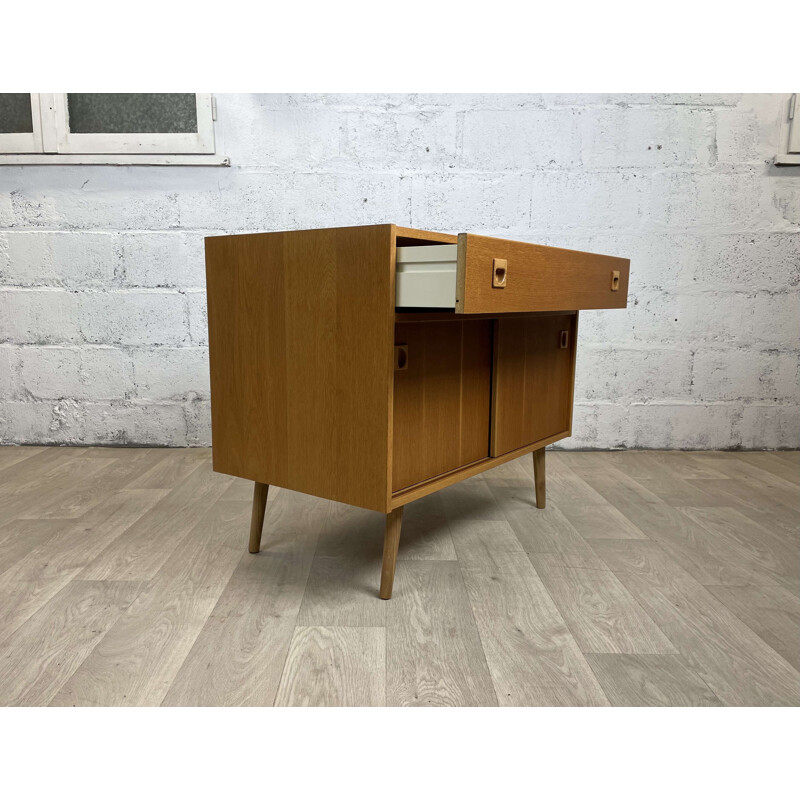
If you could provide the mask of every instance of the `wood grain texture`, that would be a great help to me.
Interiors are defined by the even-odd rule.
[[[498,319],[495,329],[495,349],[493,373],[491,455],[498,456],[543,439],[561,434],[567,437],[571,424],[571,403],[574,355],[575,351],[574,315],[531,318]],[[564,330],[569,331],[570,345],[565,350],[559,347],[560,332]]]
[[[790,589],[800,589],[800,562],[796,543],[748,518],[735,509],[726,507],[710,507],[712,508],[682,509],[683,513],[704,528],[730,552],[734,553],[740,562],[752,571],[751,583],[779,583]]]
[[[242,555],[241,532],[249,517],[249,510],[237,503],[225,504],[220,502],[195,527],[159,571],[159,580],[151,581],[51,701],[50,705],[155,706],[161,703],[214,607]]]
[[[796,669],[800,672],[800,599],[797,594],[778,586],[738,586],[734,587],[709,585],[705,588],[729,609],[771,647]]]
[[[381,511],[388,511],[388,488],[394,306],[394,231],[390,225],[215,237],[205,239],[215,471]]]
[[[46,448],[31,446],[5,446],[0,449],[0,473],[39,453],[40,453]]]
[[[715,584],[735,586],[745,586],[753,582],[758,572],[757,566],[749,554],[746,558],[742,548],[733,548],[721,537],[714,534],[681,510],[665,505],[645,504],[623,506],[626,516],[637,521],[639,527],[649,539],[656,542],[673,558],[702,584]],[[760,582],[776,583],[771,577],[762,573]]]
[[[331,627],[297,627],[291,643],[275,706],[384,706],[386,690],[385,682],[386,656],[385,630],[381,628]]]
[[[542,448],[565,437],[562,433],[533,443],[495,458],[487,458],[444,474],[396,493],[391,496],[390,504],[392,508],[407,504],[415,500],[492,469],[529,453],[536,449]]]
[[[458,234],[458,265],[456,303],[456,313],[501,313],[527,311],[556,311],[576,309],[623,308],[627,305],[628,280],[630,261],[626,259],[468,234]],[[495,258],[506,259],[508,264],[505,289],[492,288],[492,265]],[[619,290],[613,293],[609,285],[612,270],[620,270]]]
[[[267,501],[268,497],[269,488],[268,484],[255,482],[253,488],[253,493],[251,517],[249,542],[248,549],[251,554],[259,553],[260,548]]]
[[[0,641],[4,640],[71,581],[79,576],[100,552],[120,537],[163,497],[166,492],[153,490],[126,490],[111,495],[79,520],[66,526],[63,530],[29,552],[0,576]]]
[[[387,662],[387,704],[393,706],[496,706],[497,700],[458,563],[447,561],[407,562],[400,563],[396,578],[396,597],[392,602],[384,604],[387,608],[386,630]]]
[[[453,560],[457,558],[443,501],[440,492],[427,496],[404,507],[402,533],[398,555],[398,560]]]
[[[531,560],[581,648],[583,652],[610,653],[668,654],[677,652],[675,647],[610,570],[565,567],[545,554],[530,554]]]
[[[560,508],[551,503],[548,509],[507,510],[505,516],[526,552],[530,554],[549,555],[548,564],[569,567],[595,569],[603,569],[604,565],[586,541],[574,528]]]
[[[212,473],[207,462],[199,462],[194,470],[129,529],[124,539],[119,542],[115,540],[85,568],[80,577],[85,580],[149,580],[155,575],[195,525],[206,517],[229,485],[229,478]],[[242,531],[242,539],[245,535],[246,526]]]
[[[71,581],[35,614],[27,623],[0,646],[0,705],[28,706],[35,705],[46,705],[102,638],[140,591],[141,584],[133,582],[99,582]]]
[[[386,604],[381,601],[376,590],[381,567],[382,546],[385,532],[385,516],[348,506],[336,505],[332,509],[322,528],[298,619],[298,625],[305,627],[338,627],[343,626],[364,627],[385,626]]]
[[[643,539],[647,538],[641,529],[615,507],[609,504],[598,504],[586,505],[579,503],[569,503],[561,506],[563,514],[577,532],[585,539]]]
[[[395,599],[386,604],[376,596],[385,515],[274,487],[267,506],[261,554],[249,556],[244,549],[253,483],[210,472],[210,450],[163,450],[145,471],[140,452],[125,448],[44,448],[21,460],[0,447],[0,463],[14,463],[0,474],[0,698],[11,705],[271,705],[282,691],[291,703],[347,702],[432,705],[491,704],[656,704],[797,705],[800,700],[800,593],[793,586],[800,530],[796,509],[771,500],[770,489],[800,491],[779,465],[799,463],[794,453],[548,452],[548,508],[535,509],[531,456],[513,457],[497,467],[406,507],[398,556]],[[303,628],[373,630],[386,639],[382,693],[374,681],[372,639],[344,634],[343,644],[297,648],[315,654],[310,666],[301,654],[288,663],[289,647]],[[632,599],[678,652],[581,654],[598,640],[616,648],[631,638],[628,602]],[[103,497],[77,517],[26,519],[35,501],[48,514],[58,507],[71,514],[68,494],[83,495],[105,468],[114,475]],[[660,477],[701,483],[709,505],[674,507],[653,488]],[[555,600],[533,565],[545,571],[605,574],[602,580],[571,579],[574,590]],[[147,580],[82,580],[98,564],[114,564],[122,576],[128,563],[151,565]],[[566,622],[576,615],[588,618],[589,632],[576,637]],[[192,499],[207,506],[187,529]]]
[[[721,702],[700,677],[688,668],[681,657],[676,655],[620,654],[588,653],[586,658],[613,706],[722,706]]]
[[[592,543],[592,547],[601,555],[624,585],[676,646],[689,668],[699,675],[719,699],[727,705],[756,706],[797,705],[800,701],[800,674],[722,603],[671,558],[654,542],[601,540]]]
[[[263,551],[256,556],[243,555],[192,648],[177,674],[162,704],[172,706],[257,706],[272,705],[275,699],[301,604],[318,538],[330,512],[330,502],[289,491],[281,491],[270,502],[266,519],[268,528]]]
[[[469,321],[458,323],[403,323],[395,326],[395,344],[408,347],[408,368],[394,374],[392,491],[397,491],[487,457],[490,409],[492,323],[488,321]]]
[[[537,508],[542,509],[546,508],[546,469],[545,448],[533,451],[532,455],[536,503]]]
[[[504,522],[461,522],[456,540],[459,561],[499,703],[508,706],[608,705],[607,700],[551,598],[535,571],[509,525]]]
[[[391,599],[398,549],[400,540],[403,515],[403,507],[395,509],[386,516],[386,527],[384,541],[379,595],[381,599],[386,600]]]
[[[57,534],[64,526],[63,522],[59,520],[14,519],[0,527],[0,575],[29,552]]]

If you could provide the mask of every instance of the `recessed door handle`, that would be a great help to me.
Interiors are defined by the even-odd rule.
[[[394,367],[395,371],[405,371],[408,367],[408,350],[407,345],[396,345],[394,348]]]
[[[620,276],[620,272],[615,270],[611,274],[611,291],[618,291],[619,289]]]
[[[493,271],[492,284],[493,288],[505,288],[507,275],[507,260],[494,258],[493,261]]]
[[[559,345],[560,349],[566,349],[569,344],[569,333],[566,329],[560,332],[559,341]]]

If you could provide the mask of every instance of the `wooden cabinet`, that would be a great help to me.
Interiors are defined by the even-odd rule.
[[[531,451],[534,455],[537,505],[544,506],[544,446],[570,435],[578,309],[625,307],[630,263],[625,259],[463,234],[457,236],[386,225],[206,238],[206,258],[214,470],[255,481],[250,550],[257,553],[270,484],[386,513],[387,522],[380,596],[390,597],[404,504]],[[446,309],[396,308],[396,250],[450,244],[435,259],[404,257],[408,263],[436,264],[437,304],[447,301]],[[432,280],[423,268],[414,268],[403,281]],[[425,299],[425,293],[412,285],[409,297]],[[439,261],[456,257],[452,268]]]

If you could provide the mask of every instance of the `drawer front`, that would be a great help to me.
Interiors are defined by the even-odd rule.
[[[569,435],[571,424],[577,317],[573,315],[499,319],[496,323],[492,405],[491,456],[498,456],[554,436]]]
[[[393,406],[393,454],[392,488],[394,492],[487,457],[489,441],[492,343],[492,320],[465,320],[440,323],[428,322],[400,323],[395,326],[395,372]]]
[[[614,308],[624,308],[627,303],[628,280],[630,263],[627,259],[467,234],[459,234],[456,294],[456,312],[465,314],[551,311]]]

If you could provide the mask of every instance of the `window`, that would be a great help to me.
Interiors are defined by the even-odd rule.
[[[0,164],[83,163],[118,164],[229,164],[228,158],[216,155],[214,131],[215,103],[211,94],[71,93],[67,94],[0,94]]]
[[[782,126],[780,143],[782,150],[775,158],[775,165],[800,165],[800,104],[798,104],[798,94],[793,94],[790,99],[787,108],[787,113]]]

